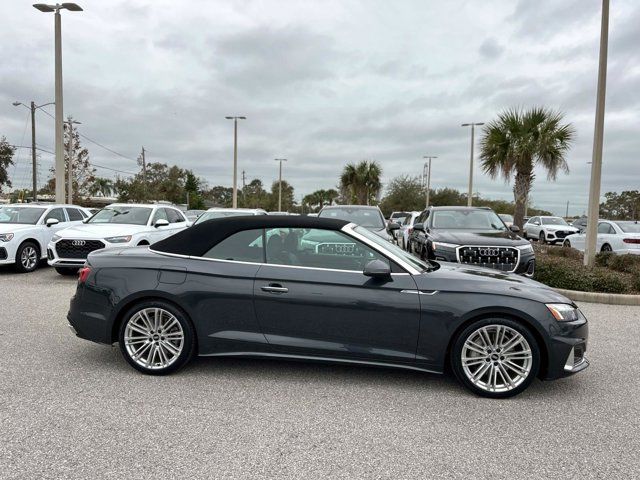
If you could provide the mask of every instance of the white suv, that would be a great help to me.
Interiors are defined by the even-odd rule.
[[[82,224],[61,231],[54,235],[49,244],[47,253],[49,265],[55,267],[57,272],[63,275],[75,274],[78,268],[83,265],[89,253],[95,250],[106,248],[128,246],[150,245],[167,237],[187,227],[188,223],[186,217],[178,208],[161,204],[112,204],[99,211]]]
[[[72,205],[28,203],[30,204],[11,204],[0,206],[0,265],[7,264],[14,264],[17,271],[23,273],[31,272],[37,268],[41,259],[46,258],[47,252],[46,246],[58,231],[80,223],[91,215],[88,209]]]
[[[566,236],[579,232],[578,229],[569,225],[562,217],[548,216],[536,216],[529,219],[523,226],[523,237],[527,239],[536,239],[543,243],[555,244],[557,242],[563,242]]]

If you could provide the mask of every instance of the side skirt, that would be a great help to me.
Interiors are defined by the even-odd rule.
[[[299,361],[305,361],[327,363],[338,364],[357,365],[403,369],[438,374],[443,374],[443,372],[414,365],[410,365],[391,363],[360,360],[356,360],[328,357],[321,357],[286,354],[259,352],[226,352],[224,353],[202,354],[198,356],[207,357],[236,357],[259,358],[266,358]]]

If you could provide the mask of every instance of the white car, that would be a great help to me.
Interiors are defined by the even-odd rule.
[[[640,255],[640,224],[636,221],[610,221],[602,220],[598,222],[596,246],[597,252],[612,252],[618,254],[631,254]],[[581,251],[585,250],[586,232],[569,235],[564,241],[563,246],[574,248]]]
[[[397,235],[399,246],[408,252],[409,241],[409,237],[413,230],[413,226],[416,222],[416,219],[420,216],[421,212],[419,211],[413,211],[408,214],[404,219],[401,225]]]
[[[526,239],[536,239],[543,243],[555,244],[557,242],[563,242],[566,237],[578,232],[578,229],[569,225],[562,217],[550,216],[533,216],[524,224],[522,236]]]
[[[237,216],[254,215],[267,215],[267,211],[260,209],[238,208],[235,209],[229,208],[214,207],[209,209],[199,216],[193,224],[194,225],[213,219]]]
[[[37,268],[41,259],[47,258],[47,245],[56,232],[80,223],[90,216],[90,211],[81,207],[70,205],[29,203],[31,204],[11,204],[0,206],[0,265],[14,264],[17,271],[24,273],[31,272]]]
[[[82,224],[62,230],[54,235],[48,245],[48,263],[55,268],[57,272],[63,275],[75,274],[84,263],[89,253],[95,250],[114,247],[149,245],[168,237],[188,226],[187,218],[178,208],[161,204],[112,204],[102,209]]]

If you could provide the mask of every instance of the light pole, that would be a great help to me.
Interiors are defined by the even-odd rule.
[[[65,9],[72,11],[82,11],[81,7],[73,2],[53,5],[45,4],[34,4],[33,6],[41,12],[49,13],[54,12],[55,52],[55,158],[56,202],[60,203],[64,203],[64,195],[65,191],[64,182],[64,162],[63,139],[63,99],[62,76],[62,56],[61,33],[61,19],[60,10]]]
[[[68,176],[67,181],[68,181],[67,190],[67,203],[72,205],[73,185],[72,187],[73,158],[75,154],[74,144],[73,127],[74,124],[81,124],[81,122],[76,121],[69,117],[65,123],[68,125],[69,134],[67,171]]]
[[[474,153],[474,136],[475,126],[481,126],[485,124],[482,122],[477,122],[475,123],[465,123],[460,126],[464,127],[471,126],[471,135],[470,158],[469,185],[468,190],[468,197],[467,206],[470,207],[472,206],[473,192],[473,175]]]
[[[273,159],[279,162],[279,185],[278,206],[278,211],[281,212],[282,210],[282,201],[281,203],[282,197],[282,162],[286,162],[287,160],[288,159],[280,158]]]
[[[593,150],[591,168],[591,177],[589,194],[588,215],[586,229],[584,261],[584,266],[593,266],[595,262],[598,218],[600,197],[603,142],[606,86],[608,42],[609,0],[602,0],[601,30],[597,90],[597,97],[595,121]]]
[[[31,145],[32,154],[33,196],[33,201],[36,202],[37,200],[37,170],[36,147],[36,140],[35,113],[36,109],[49,105],[52,105],[54,102],[47,103],[42,105],[35,105],[35,102],[31,101],[29,106],[28,106],[21,102],[15,101],[12,106],[18,106],[22,105],[30,110],[31,114],[32,146]]]
[[[432,159],[439,158],[436,156],[423,156],[423,158],[428,160],[428,162],[425,162],[423,169],[423,178],[425,174],[425,169],[427,172],[426,177],[427,181],[426,183],[425,204],[425,208],[428,208],[430,203],[430,189],[431,167],[431,163]]]
[[[234,120],[234,156],[233,179],[233,187],[232,204],[232,208],[237,208],[237,121],[247,119],[243,116],[226,116],[225,118],[229,120]]]

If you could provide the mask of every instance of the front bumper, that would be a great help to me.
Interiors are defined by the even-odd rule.
[[[586,355],[588,340],[588,323],[585,317],[580,313],[580,318],[573,322],[557,322],[552,326],[551,331],[552,336],[548,345],[548,364],[546,373],[544,377],[545,380],[551,380],[572,375],[585,369],[590,365]]]
[[[577,231],[547,231],[545,237],[547,242],[563,242],[566,237],[573,234],[578,233]]]
[[[0,242],[0,265],[7,265],[15,263],[16,247],[12,245],[12,241],[8,242]]]

